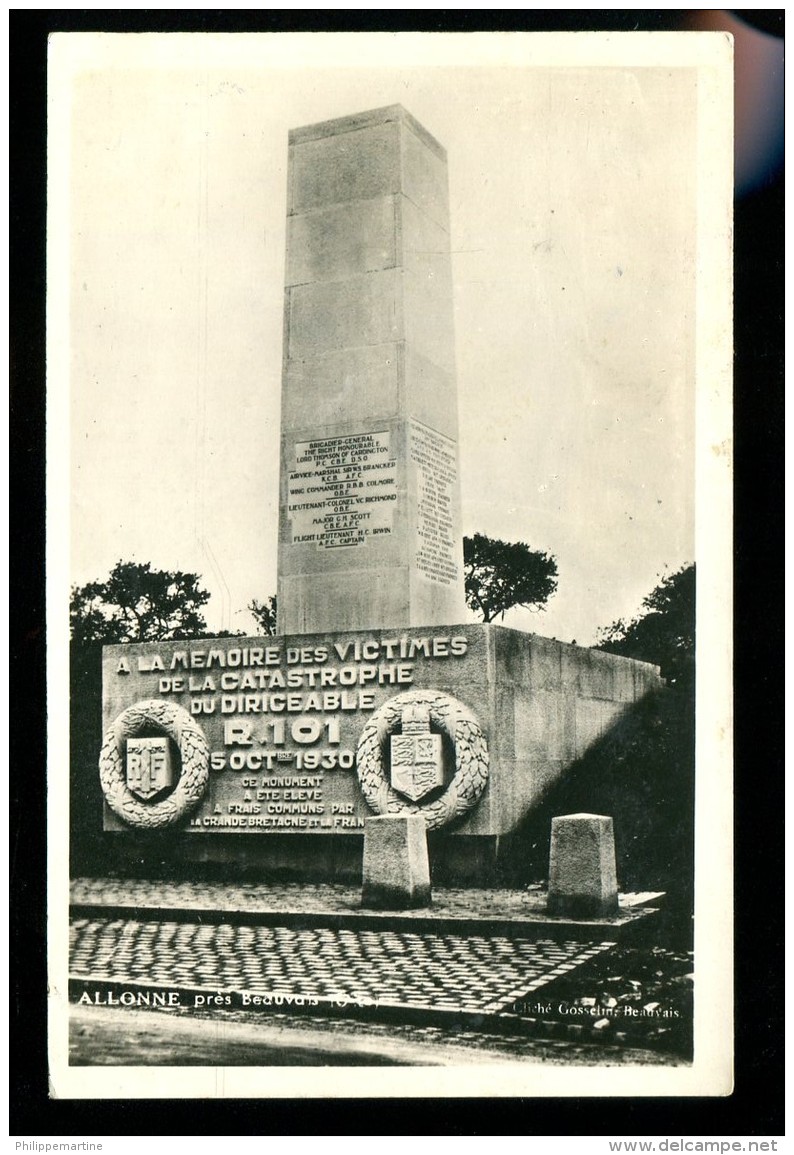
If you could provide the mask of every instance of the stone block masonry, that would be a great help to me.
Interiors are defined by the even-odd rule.
[[[291,131],[290,137],[281,442],[281,473],[277,626],[280,634],[452,624],[465,618],[446,151],[399,105]]]
[[[431,901],[431,893],[426,829],[424,821],[418,813],[400,816],[385,815],[366,819],[364,841],[362,883],[362,906],[379,909],[403,909],[429,906]]]
[[[552,820],[549,875],[548,910],[550,914],[572,917],[595,917],[618,916],[618,897],[613,819],[607,816],[590,814],[573,814],[556,817]]]

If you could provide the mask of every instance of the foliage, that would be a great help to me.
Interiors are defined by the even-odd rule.
[[[263,603],[255,599],[248,604],[247,609],[256,620],[260,633],[267,636],[274,636],[276,632],[277,612],[277,603],[276,596],[272,595]]]
[[[595,648],[658,664],[663,677],[680,684],[693,682],[694,676],[695,642],[695,564],[690,564],[667,576],[643,599],[641,612],[631,621],[619,620],[599,632]]]
[[[477,533],[472,537],[464,537],[464,575],[466,603],[473,611],[481,615],[484,622],[490,622],[497,616],[504,617],[505,612],[515,606],[522,606],[533,611],[541,610],[557,588],[557,562],[552,555],[532,549],[523,542],[509,543]]]
[[[209,601],[210,594],[199,586],[199,575],[174,571],[155,570],[150,564],[119,561],[112,569],[107,580],[73,587],[70,605],[71,640],[79,645],[182,639],[200,636],[206,632],[206,625],[201,608]]]

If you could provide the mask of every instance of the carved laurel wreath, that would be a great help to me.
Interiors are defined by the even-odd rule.
[[[403,693],[390,699],[373,714],[361,733],[357,750],[357,772],[362,791],[369,806],[379,815],[421,813],[428,829],[436,829],[468,813],[476,804],[483,792],[488,778],[489,757],[485,737],[475,717],[461,702],[442,692],[417,690]],[[411,705],[422,705],[429,708],[431,721],[450,738],[455,749],[455,771],[449,784],[440,796],[428,804],[413,803],[399,796],[390,785],[386,770],[384,754],[389,737],[400,726],[403,708]]]
[[[111,810],[129,825],[149,829],[171,826],[192,810],[201,800],[209,779],[209,747],[203,733],[184,708],[166,701],[147,700],[136,703],[119,715],[107,731],[100,755],[100,781],[105,798]],[[179,747],[182,765],[181,775],[173,791],[167,798],[152,804],[146,804],[135,797],[127,786],[124,759],[124,744],[127,738],[134,737],[149,726],[155,726],[171,738]]]

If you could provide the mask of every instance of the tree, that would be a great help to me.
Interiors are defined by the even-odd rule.
[[[199,586],[199,575],[174,571],[155,570],[150,564],[119,561],[111,571],[107,580],[73,587],[70,605],[70,620],[72,641],[79,644],[155,641],[196,637],[206,633],[206,624],[201,609],[209,600],[210,594]]]
[[[464,537],[464,580],[467,605],[487,623],[493,620],[497,615],[503,618],[506,611],[515,606],[522,606],[533,611],[540,611],[557,588],[557,562],[552,555],[532,549],[523,542],[509,543],[477,533],[472,538]]]
[[[255,599],[248,604],[247,609],[255,619],[262,635],[272,636],[276,635],[277,607],[276,595],[268,597],[264,604]]]
[[[621,619],[599,631],[595,648],[651,662],[660,666],[661,674],[671,682],[690,685],[694,678],[695,642],[695,599],[696,583],[695,564],[690,564],[667,576],[643,599],[641,611],[629,623]]]

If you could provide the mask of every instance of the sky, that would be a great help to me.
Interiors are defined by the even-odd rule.
[[[511,610],[503,624],[586,645],[616,618],[633,616],[660,576],[694,560],[694,444],[698,103],[697,73],[690,67],[562,64],[539,53],[465,51],[452,63],[428,49],[364,53],[349,37],[324,38],[328,51],[259,38],[260,51],[214,52],[209,37],[198,51],[178,37],[107,37],[73,69],[64,91],[68,163],[56,176],[68,239],[69,527],[72,583],[103,579],[119,558],[199,573],[212,596],[206,612],[209,628],[254,631],[246,603],[275,593],[287,145],[290,128],[401,102],[448,150],[463,527],[551,552],[559,565],[559,589],[542,614]]]

